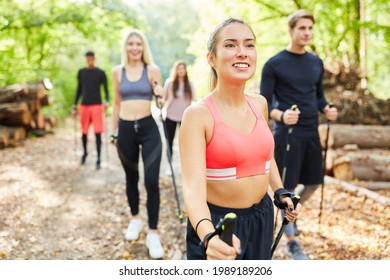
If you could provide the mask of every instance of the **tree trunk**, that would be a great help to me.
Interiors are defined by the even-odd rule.
[[[27,89],[19,85],[12,85],[1,88],[0,89],[0,104],[5,103],[13,102],[13,101],[17,100],[23,96],[27,95],[28,92]]]
[[[26,134],[26,129],[23,127],[12,127],[4,126],[0,125],[0,130],[4,131],[3,130],[7,131],[11,139],[15,140],[17,141],[26,139],[27,133]]]
[[[363,23],[364,25],[365,19],[365,0],[360,0],[359,20],[360,26],[360,53],[359,51],[360,58],[361,78],[361,89],[365,90],[366,88],[367,90],[367,47],[365,29]]]
[[[4,128],[0,127],[0,149],[7,147],[9,144],[10,139],[10,135],[8,131]]]
[[[327,154],[325,166],[326,166],[325,173],[327,175],[332,176],[333,174],[334,160],[335,162],[336,156],[336,152],[334,150],[328,149]]]
[[[335,178],[343,180],[351,180],[355,179],[371,181],[390,181],[390,158],[389,154],[382,153],[372,150],[350,152],[336,159],[334,163],[333,173]]]
[[[335,124],[331,124],[328,142],[328,147],[331,148],[343,147],[344,145],[351,144],[356,144],[360,148],[390,148],[390,126],[368,125],[351,125]],[[325,147],[326,132],[327,126],[326,124],[321,124],[319,127],[320,140],[322,147]]]
[[[0,122],[5,125],[16,125],[16,126],[20,125],[25,126],[25,125],[29,125],[31,121],[31,114],[29,110],[28,105],[26,102],[17,102],[13,103],[10,103],[0,104]]]
[[[46,94],[46,91],[52,88],[52,85],[49,79],[44,79],[46,80],[34,82],[26,84],[16,84],[0,88],[0,104],[5,103],[10,103],[20,101],[20,98],[26,98],[32,100],[45,98]]]
[[[41,110],[39,111],[33,115],[33,118],[36,124],[36,128],[40,129],[44,129],[45,127],[45,119],[43,114]]]
[[[48,106],[50,104],[49,101],[49,96],[50,95],[46,94],[40,99],[40,105],[43,106]]]

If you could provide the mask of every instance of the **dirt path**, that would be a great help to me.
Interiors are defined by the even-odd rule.
[[[145,235],[143,234],[138,242],[128,242],[124,240],[124,232],[129,221],[129,210],[125,193],[124,174],[114,146],[103,143],[102,166],[101,170],[95,170],[94,165],[96,157],[93,133],[89,135],[89,155],[85,166],[80,167],[81,149],[74,150],[75,144],[72,120],[68,120],[64,127],[57,129],[55,134],[38,139],[28,140],[19,148],[0,151],[1,155],[0,168],[0,206],[1,210],[0,229],[0,252],[4,258],[13,259],[148,259],[148,254],[145,245]],[[159,227],[167,259],[182,259],[184,250],[183,227],[176,217],[174,194],[169,178],[162,175],[160,179],[161,195],[161,206]],[[140,187],[141,195],[141,213],[145,222],[145,231],[147,218],[145,205],[146,195],[141,177]],[[163,158],[161,170],[165,171],[166,158]],[[105,155],[108,147],[109,161]],[[77,144],[82,145],[78,139]]]
[[[129,242],[124,239],[124,232],[129,221],[129,210],[125,193],[124,174],[114,147],[108,144],[110,161],[106,161],[106,146],[103,142],[102,169],[95,170],[94,136],[90,134],[89,155],[86,166],[80,167],[81,148],[75,151],[74,134],[72,120],[68,120],[63,127],[57,129],[54,135],[48,135],[43,138],[27,140],[20,148],[0,150],[0,259],[148,259],[144,233],[137,242]],[[318,227],[318,208],[320,197],[319,191],[308,201],[298,222],[301,232],[299,236],[302,246],[312,259],[390,259],[390,235],[389,231],[390,210],[375,202],[345,192],[338,186],[328,185],[326,189],[322,228]],[[179,223],[176,214],[176,202],[170,179],[165,176],[166,159],[164,151],[160,178],[161,204],[159,228],[165,251],[164,259],[182,259],[185,254],[184,226]],[[140,185],[141,197],[141,212],[143,216],[145,229],[147,220],[145,205],[146,193],[141,179]],[[289,259],[284,250],[285,239],[283,238],[275,254],[274,259]],[[180,170],[177,142],[176,138],[174,150],[174,164],[176,171]],[[180,188],[180,172],[176,172],[177,181]]]

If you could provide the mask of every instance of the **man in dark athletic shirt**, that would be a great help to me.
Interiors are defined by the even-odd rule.
[[[100,161],[101,149],[101,135],[104,131],[105,127],[104,110],[109,106],[109,94],[107,84],[107,80],[105,72],[101,69],[95,66],[95,57],[93,52],[89,51],[86,54],[87,67],[81,68],[78,72],[78,85],[73,108],[74,113],[76,113],[77,104],[81,96],[82,98],[81,104],[79,107],[79,113],[82,130],[82,141],[84,153],[81,160],[81,164],[84,165],[88,154],[87,149],[87,137],[89,128],[92,123],[96,139],[97,159],[96,164],[96,169],[100,169],[101,159]],[[100,90],[102,84],[104,86],[106,103],[103,106]]]
[[[324,113],[328,120],[335,120],[337,116],[337,109],[329,106],[324,96],[322,82],[324,68],[322,60],[317,56],[305,51],[305,47],[309,44],[312,37],[312,29],[315,21],[313,16],[309,11],[299,10],[290,15],[288,19],[289,30],[291,41],[287,48],[271,58],[265,63],[262,73],[260,92],[267,99],[270,118],[274,120],[275,158],[280,173],[283,174],[284,162],[286,167],[284,187],[292,192],[298,184],[303,184],[304,188],[301,192],[301,204],[310,197],[323,181],[322,152],[318,132],[318,112]],[[287,242],[287,251],[293,259],[304,260],[309,258],[301,250],[294,236],[299,234],[296,225],[289,223],[286,229]],[[293,125],[293,132],[288,141],[290,145],[289,151],[286,155],[288,129]],[[295,111],[290,109],[294,104],[299,107]]]

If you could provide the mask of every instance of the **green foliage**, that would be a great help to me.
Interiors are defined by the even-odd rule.
[[[164,81],[169,77],[170,70],[176,60],[183,60],[189,65],[193,63],[195,59],[195,55],[187,53],[187,49],[190,43],[189,36],[196,31],[199,23],[199,16],[189,0],[162,1],[144,0],[139,2],[137,8],[139,15],[143,15],[145,21],[148,27],[145,32],[150,44],[155,62],[160,68]]]
[[[205,1],[201,12],[202,16],[198,32],[194,36],[190,48],[197,57],[196,64],[192,67],[196,70],[196,74],[202,81],[201,86],[205,95],[208,91],[206,76],[209,68],[204,58],[206,50],[205,42],[207,42],[209,31],[224,19],[228,17],[236,17],[243,18],[253,29],[257,38],[258,60],[258,70],[249,86],[254,88],[258,87],[262,66],[266,60],[287,46],[290,41],[287,24],[287,15],[300,8],[312,11],[316,19],[313,41],[312,41],[318,55],[322,58],[329,69],[335,69],[341,66],[359,73],[360,67],[366,65],[359,55],[360,46],[359,37],[359,30],[361,26],[365,27],[367,42],[367,68],[369,89],[378,97],[389,98],[390,94],[387,89],[390,85],[390,65],[387,61],[390,53],[390,19],[389,15],[390,7],[390,2],[383,0],[365,0],[365,18],[363,22],[359,20],[358,5],[360,0],[345,0],[339,1],[317,0],[250,0],[246,1],[224,0]]]
[[[30,0],[21,0],[17,1],[0,1],[0,67],[0,86],[37,80],[47,77],[52,80],[54,88],[51,92],[51,109],[59,114],[68,112],[76,90],[76,77],[78,68],[85,66],[84,52],[89,49],[96,51],[97,65],[107,71],[106,72],[109,79],[111,75],[112,60],[118,57],[110,55],[115,47],[119,54],[118,42],[120,42],[122,28],[137,25],[136,18],[132,10],[120,0],[80,1]]]
[[[342,0],[338,1],[318,0],[250,0],[245,1],[229,0],[140,0],[136,1],[122,0],[0,0],[0,86],[42,79],[46,77],[50,78],[54,86],[51,92],[51,105],[49,110],[61,114],[68,113],[76,90],[76,77],[78,69],[85,66],[84,54],[88,49],[96,52],[96,65],[106,71],[109,82],[109,88],[112,92],[111,71],[113,66],[120,63],[122,29],[137,28],[145,32],[150,42],[155,62],[160,67],[164,80],[168,77],[170,69],[177,58],[188,62],[190,78],[195,85],[198,97],[206,95],[209,91],[208,80],[210,68],[206,60],[206,45],[211,29],[227,17],[241,17],[253,28],[257,38],[258,59],[257,72],[248,86],[258,89],[262,67],[265,61],[277,52],[286,47],[290,39],[287,30],[287,15],[300,7],[312,11],[316,18],[313,43],[319,55],[330,69],[339,65],[350,67],[367,66],[369,89],[377,96],[389,99],[390,95],[387,90],[390,86],[390,65],[387,61],[390,54],[390,3],[386,0],[365,0],[365,21],[359,21],[358,0]],[[365,28],[367,43],[367,55],[365,61],[360,54],[359,30],[360,26]]]

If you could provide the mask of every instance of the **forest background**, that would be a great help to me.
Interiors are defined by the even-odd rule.
[[[206,45],[209,33],[213,27],[227,17],[242,17],[253,29],[257,38],[258,61],[256,74],[247,87],[258,91],[262,67],[266,60],[287,46],[289,39],[287,28],[287,15],[300,8],[312,11],[316,19],[311,51],[315,51],[324,62],[327,73],[346,90],[365,92],[382,99],[389,99],[390,76],[390,2],[386,0],[341,0],[337,1],[319,0],[250,0],[243,1],[223,0],[67,0],[0,0],[0,86],[27,82],[49,78],[54,86],[50,94],[52,105],[46,108],[49,114],[64,116],[70,112],[77,85],[76,77],[78,69],[85,66],[84,54],[88,50],[93,50],[96,54],[96,64],[106,71],[109,82],[109,89],[112,96],[111,68],[120,62],[122,39],[125,30],[136,28],[145,32],[151,46],[155,62],[160,67],[164,81],[168,78],[170,69],[176,59],[183,59],[189,66],[190,79],[194,83],[198,97],[208,94],[209,74],[209,67],[206,60]]]

